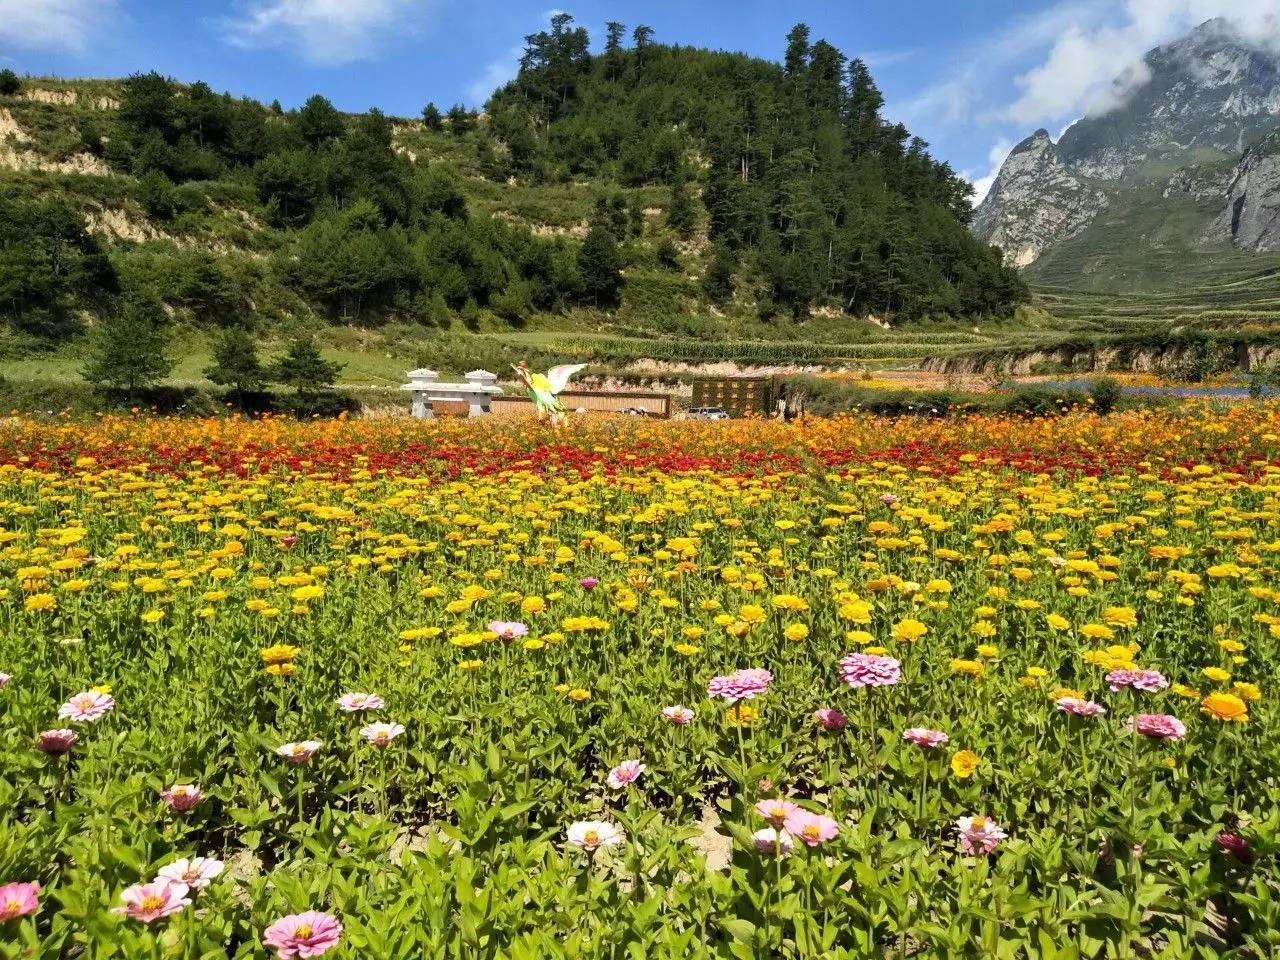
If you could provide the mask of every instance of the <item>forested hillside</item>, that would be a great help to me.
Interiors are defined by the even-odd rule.
[[[482,114],[428,104],[419,119],[391,119],[377,110],[346,116],[319,94],[293,112],[144,73],[118,82],[31,80],[0,72],[0,306],[10,342],[56,343],[125,313],[212,328],[269,326],[277,332],[335,324],[409,323],[427,328],[519,326],[538,316],[557,315],[576,323],[704,334],[727,316],[794,324],[815,312],[890,320],[1007,315],[1026,289],[995,251],[970,237],[969,185],[927,154],[926,145],[881,116],[882,99],[865,66],[797,26],[787,38],[784,62],[657,44],[648,28],[611,24],[601,53],[592,55],[587,32],[560,14],[546,31],[529,37],[518,78],[495,93]]]

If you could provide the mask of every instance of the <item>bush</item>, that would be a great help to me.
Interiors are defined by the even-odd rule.
[[[6,68],[0,71],[0,95],[9,96],[15,95],[20,91],[21,85],[21,81],[15,72],[11,68]]]
[[[1098,413],[1105,414],[1112,412],[1116,406],[1121,394],[1120,385],[1114,378],[1104,377],[1096,380],[1092,383],[1089,393],[1095,409]]]

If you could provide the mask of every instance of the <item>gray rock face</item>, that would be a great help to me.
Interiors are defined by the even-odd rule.
[[[1208,236],[1210,240],[1230,238],[1240,248],[1261,251],[1280,250],[1280,135],[1271,135],[1247,151],[1234,169],[1226,194],[1227,203],[1224,212],[1211,226]]]
[[[1005,161],[989,194],[974,212],[973,231],[979,238],[1003,247],[1010,262],[1023,267],[1035,261],[1045,250],[1080,233],[1120,191],[1143,184],[1168,182],[1167,190],[1230,191],[1224,199],[1226,229],[1216,220],[1205,237],[1232,237],[1243,246],[1274,243],[1265,192],[1275,187],[1276,164],[1263,159],[1280,151],[1280,142],[1271,142],[1270,153],[1244,154],[1229,185],[1195,173],[1195,169],[1235,158],[1280,123],[1280,62],[1275,53],[1252,46],[1222,20],[1211,20],[1181,40],[1149,52],[1141,63],[1123,73],[1098,108],[1068,128],[1056,145],[1042,129],[1018,146]]]
[[[1074,172],[1045,130],[1041,129],[1016,147],[1004,163],[986,199],[975,212],[972,228],[977,236],[1004,249],[1008,261],[1021,268],[1035,261],[1049,243],[1073,236],[1089,223],[1105,203],[1105,193],[1090,184],[1086,178]]]

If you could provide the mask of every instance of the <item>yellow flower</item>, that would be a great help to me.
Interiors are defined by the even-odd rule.
[[[33,612],[49,612],[57,609],[57,603],[56,599],[52,594],[46,593],[38,593],[27,597],[23,604],[26,611]]]
[[[809,630],[806,625],[797,623],[788,625],[783,632],[785,639],[798,642],[807,638],[809,634]]]
[[[546,608],[546,602],[541,596],[528,596],[522,600],[520,609],[522,613],[528,616],[533,616],[544,612]]]
[[[1080,628],[1080,633],[1087,638],[1092,639],[1110,639],[1114,638],[1114,631],[1109,627],[1103,624],[1087,623]]]
[[[959,750],[951,759],[950,765],[953,773],[958,779],[967,779],[973,776],[979,766],[980,760],[979,756],[971,750]]]
[[[293,663],[289,662],[283,662],[281,663],[274,663],[267,665],[265,669],[267,673],[277,677],[286,677],[295,673],[295,667]]]
[[[1219,648],[1225,652],[1232,653],[1242,653],[1245,649],[1245,645],[1238,641],[1230,639],[1220,639],[1218,643]]]
[[[968,676],[974,678],[980,678],[984,676],[986,672],[986,668],[984,664],[979,661],[956,658],[950,659],[950,668],[953,673]]]
[[[546,645],[545,641],[537,638],[527,638],[522,645],[523,649],[527,651],[537,651],[543,649]]]
[[[999,647],[987,644],[977,645],[976,652],[977,656],[984,659],[991,659],[999,656]]]
[[[1214,666],[1210,666],[1202,669],[1202,674],[1210,680],[1216,682],[1225,682],[1229,680],[1230,676],[1229,672],[1224,669]]]
[[[165,614],[164,610],[150,610],[141,614],[140,618],[143,623],[148,624],[155,624],[164,618]]]
[[[1226,693],[1211,693],[1201,701],[1201,711],[1219,720],[1230,722],[1244,723],[1248,722],[1247,706],[1241,698],[1235,695]]]
[[[1174,683],[1171,687],[1172,692],[1181,697],[1189,699],[1200,699],[1200,695],[1199,691],[1192,687],[1181,683]]]
[[[996,627],[988,620],[978,620],[971,628],[971,632],[976,636],[983,638],[989,638],[995,636],[997,632]]]
[[[484,665],[484,660],[475,659],[473,660],[464,660],[459,663],[459,669],[463,672],[472,672],[481,669]]]
[[[738,703],[726,710],[726,720],[732,725],[747,727],[759,717],[759,710],[745,703]]]
[[[571,689],[567,695],[569,699],[575,702],[583,702],[589,699],[591,695],[588,690],[579,687]]]
[[[774,596],[771,601],[772,605],[779,610],[802,613],[809,610],[809,603],[799,596],[788,594]]]
[[[1136,613],[1132,608],[1124,606],[1108,607],[1104,610],[1103,617],[1104,623],[1113,627],[1133,627],[1137,625]]]
[[[924,636],[928,631],[927,626],[918,620],[907,618],[900,621],[893,627],[892,634],[895,639],[908,643],[914,642]]]
[[[1047,626],[1054,631],[1063,631],[1070,628],[1070,621],[1058,614],[1054,613],[1049,613],[1044,618]]]
[[[1044,668],[1036,666],[1029,666],[1026,670],[1027,676],[1034,678],[1043,678],[1048,675],[1048,671]]]
[[[1060,700],[1065,698],[1084,699],[1084,691],[1072,688],[1060,687],[1054,689],[1049,695],[1051,700],[1055,703]]]
[[[277,644],[260,650],[260,655],[264,663],[270,665],[292,662],[301,652],[301,648],[285,644]]]
[[[691,657],[701,652],[701,648],[693,644],[687,643],[681,643],[674,646],[674,651],[682,656]]]
[[[1232,688],[1232,692],[1241,699],[1245,701],[1255,701],[1261,699],[1261,693],[1259,687],[1254,684],[1245,682],[1237,681]]]

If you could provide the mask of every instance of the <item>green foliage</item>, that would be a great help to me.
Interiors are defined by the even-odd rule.
[[[162,304],[154,295],[139,294],[125,300],[119,312],[99,321],[92,332],[88,356],[82,372],[85,380],[96,385],[122,390],[132,394],[154,385],[168,375],[174,363],[169,354],[170,341],[167,321]]]
[[[683,291],[666,328],[692,335],[713,302],[726,315],[744,317],[754,300],[766,313],[805,318],[814,304],[893,317],[1003,313],[1025,292],[990,250],[975,248],[963,227],[969,206],[961,181],[880,116],[881,99],[864,67],[797,31],[785,67],[745,56],[658,45],[650,28],[608,25],[603,52],[593,56],[586,31],[559,13],[544,31],[529,36],[519,75],[487,102],[483,120],[459,104],[444,117],[433,103],[423,108],[422,124],[396,124],[378,111],[346,116],[318,94],[290,113],[149,72],[113,84],[69,81],[81,93],[79,105],[12,101],[10,108],[40,155],[60,161],[88,151],[128,177],[80,177],[30,172],[4,174],[19,186],[17,201],[0,189],[0,314],[16,330],[62,340],[74,332],[78,315],[109,312],[116,286],[98,240],[84,231],[84,220],[114,213],[177,242],[110,240],[124,290],[151,289],[186,322],[234,324],[253,312],[286,325],[317,317],[364,326],[415,320],[443,328],[459,315],[478,328],[495,317],[518,326],[534,315],[589,307],[610,312],[625,303],[651,317],[649,290],[627,297],[623,269],[640,276],[656,266],[705,276],[702,288]],[[68,217],[32,213],[63,194],[74,197]],[[119,100],[119,111],[90,106],[105,95]],[[223,267],[191,255],[214,250]]]
[[[717,244],[712,247],[711,256],[702,280],[702,290],[709,301],[720,304],[730,299],[733,293],[733,279],[737,266],[734,254],[725,245]]]
[[[1100,414],[1110,413],[1115,407],[1121,395],[1120,385],[1114,378],[1104,377],[1096,379],[1091,385],[1089,393],[1095,409]]]
[[[601,224],[594,224],[584,239],[578,257],[578,269],[581,292],[587,303],[597,306],[610,306],[616,303],[622,284],[621,266],[622,262],[618,245],[611,230]]]
[[[83,218],[71,204],[58,195],[32,200],[0,189],[0,316],[21,332],[55,340],[75,332],[80,325],[74,310],[82,300],[110,296],[116,290],[116,275],[98,239],[86,232]]]
[[[5,68],[0,71],[0,95],[7,96],[12,96],[18,93],[21,88],[21,81],[17,74],[10,68]]]
[[[250,332],[241,327],[233,327],[223,332],[214,345],[214,364],[204,372],[206,377],[215,384],[230,387],[236,393],[241,394],[262,389],[268,381],[268,372],[263,366],[258,355],[256,342]]]
[[[322,393],[332,386],[343,366],[324,359],[314,338],[297,338],[291,342],[287,351],[272,367],[271,380],[294,388],[300,395]]]
[[[811,42],[803,24],[790,33],[783,67],[736,55],[654,45],[650,28],[637,28],[635,47],[623,51],[616,26],[602,56],[587,54],[585,33],[566,15],[528,39],[519,76],[493,97],[491,109],[530,118],[520,128],[538,131],[537,141],[516,167],[525,176],[607,177],[629,184],[671,182],[670,224],[678,233],[691,233],[697,218],[691,190],[682,180],[683,156],[695,150],[707,159],[703,197],[711,236],[738,252],[754,252],[769,298],[800,318],[815,300],[832,300],[855,312],[915,317],[938,313],[1001,314],[1028,295],[1016,272],[1003,266],[999,252],[978,243],[967,231],[971,189],[965,180],[929,157],[924,143],[880,116],[883,99],[862,61],[850,62],[826,41]]]

